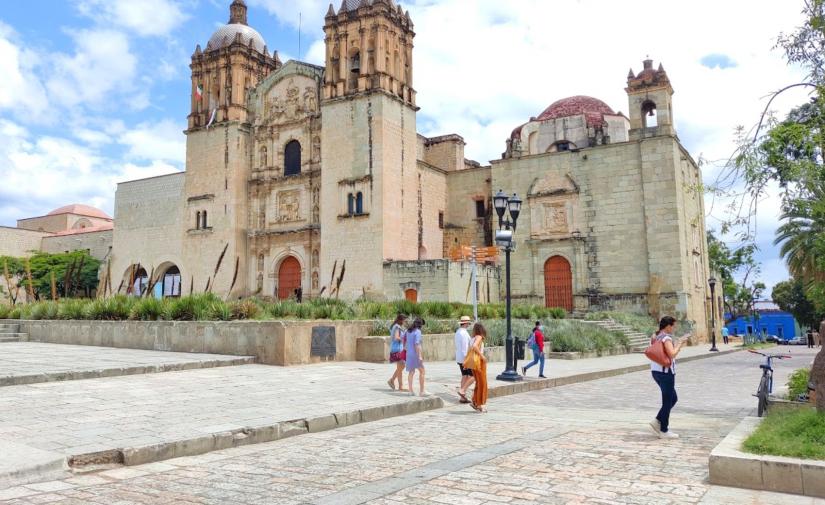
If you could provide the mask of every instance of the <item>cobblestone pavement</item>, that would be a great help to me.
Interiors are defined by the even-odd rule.
[[[465,407],[454,407],[268,443],[134,467],[116,469],[0,491],[0,503],[11,505],[54,504],[251,504],[447,504],[474,505],[506,503],[517,505],[576,503],[685,504],[689,503],[811,505],[823,500],[710,486],[706,481],[708,453],[741,418],[755,409],[753,394],[760,373],[757,356],[738,353],[681,365],[677,385],[681,400],[673,413],[672,427],[683,436],[674,442],[656,439],[647,424],[658,407],[658,391],[647,371],[491,400],[489,414],[478,414]],[[789,372],[811,361],[813,354],[794,349],[801,359],[778,363],[777,383],[783,383]]]
[[[0,347],[0,386],[37,382],[44,382],[77,377],[84,378],[84,373],[96,373],[109,376],[131,373],[144,373],[148,371],[161,371],[235,365],[253,359],[234,356],[125,349],[105,347],[83,346],[30,342],[3,343]]]

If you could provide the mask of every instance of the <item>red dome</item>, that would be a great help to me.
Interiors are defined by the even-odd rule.
[[[108,220],[113,219],[102,211],[93,207],[81,204],[73,204],[56,209],[48,213],[48,215],[73,214],[96,218]]]
[[[586,115],[586,121],[588,125],[605,125],[604,115],[615,115],[615,112],[604,102],[598,99],[592,97],[579,95],[562,99],[555,102],[545,109],[537,119],[543,121],[567,117],[582,115]]]

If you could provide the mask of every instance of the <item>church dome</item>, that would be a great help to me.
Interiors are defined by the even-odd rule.
[[[550,105],[537,119],[543,121],[574,116],[584,115],[588,125],[603,125],[605,122],[603,116],[616,114],[606,103],[596,98],[586,96],[578,95],[559,100]]]
[[[206,47],[207,51],[217,50],[228,46],[234,41],[239,33],[241,36],[241,40],[244,45],[248,45],[251,40],[253,48],[262,53],[266,44],[262,36],[254,29],[246,25],[234,23],[222,26],[211,36]]]
[[[89,206],[81,204],[72,204],[54,210],[48,213],[47,215],[51,216],[63,214],[73,214],[96,218],[109,220],[113,219],[111,217],[99,209]]]

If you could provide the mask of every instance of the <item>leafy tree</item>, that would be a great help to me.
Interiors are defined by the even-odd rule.
[[[729,246],[717,239],[712,231],[707,231],[707,238],[710,270],[720,274],[725,308],[725,324],[735,320],[741,316],[753,313],[753,301],[761,297],[766,287],[763,283],[756,280],[760,272],[760,267],[753,257],[757,249],[754,244],[747,244],[735,250],[731,250]]]
[[[97,286],[100,261],[91,256],[85,251],[72,251],[74,252],[54,254],[40,252],[33,255],[30,260],[35,296],[39,299],[47,299],[51,297],[52,287],[52,274],[53,272],[58,295],[66,297],[90,297]]]
[[[811,198],[799,198],[787,203],[781,216],[782,223],[776,233],[775,244],[781,244],[780,254],[785,258],[791,274],[809,287],[812,283],[825,281],[825,176],[817,181],[817,185],[811,185]]]
[[[23,261],[19,258],[8,256],[0,256],[0,277],[1,281],[4,285],[3,294],[9,304],[14,305],[19,298],[20,289],[22,289],[22,280],[25,274]]]
[[[810,328],[816,326],[819,322],[818,313],[814,305],[807,295],[803,283],[798,280],[793,279],[781,282],[775,285],[772,291],[772,299],[781,310],[791,313],[798,322],[802,325]]]

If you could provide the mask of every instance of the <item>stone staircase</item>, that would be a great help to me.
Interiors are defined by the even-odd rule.
[[[628,326],[620,324],[613,320],[609,319],[607,320],[593,321],[581,320],[582,323],[593,324],[608,330],[620,332],[627,336],[631,352],[641,353],[648,347],[650,340],[650,336],[639,332]]]
[[[16,323],[4,323],[0,322],[0,343],[27,341],[27,334],[20,332],[20,325]]]

